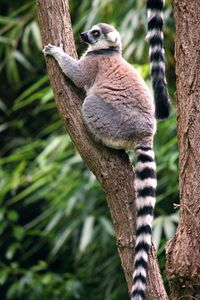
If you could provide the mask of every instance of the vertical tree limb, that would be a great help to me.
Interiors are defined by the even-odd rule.
[[[167,271],[171,285],[172,299],[200,299],[200,26],[199,22],[200,14],[200,2],[193,0],[181,0],[183,1],[174,0],[173,2],[176,27],[176,64],[177,86],[177,112],[178,134],[178,139],[180,151],[179,174],[181,204],[180,205],[180,222],[175,237],[168,243],[167,250]]]
[[[112,219],[115,227],[117,242],[117,246],[129,291],[130,291],[132,283],[132,271],[133,257],[135,225],[135,211],[134,202],[135,198],[134,185],[134,174],[128,157],[124,151],[116,151],[96,144],[88,135],[84,127],[81,112],[81,103],[83,99],[82,92],[76,88],[65,78],[57,64],[52,58],[48,57],[46,60],[49,77],[53,90],[58,110],[66,128],[75,145],[83,159],[90,169],[96,176],[105,192]],[[74,57],[77,57],[75,49],[68,6],[65,0],[37,0],[38,16],[43,45],[50,43],[55,44],[63,43],[65,51]],[[147,300],[153,300],[157,299],[166,300],[167,298],[159,271],[154,248],[152,248],[149,257],[150,262],[149,265],[149,285]]]

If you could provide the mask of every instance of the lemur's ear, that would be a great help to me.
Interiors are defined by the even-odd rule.
[[[109,32],[106,36],[108,41],[112,42],[114,44],[120,44],[121,40],[120,35],[117,31],[113,31]]]

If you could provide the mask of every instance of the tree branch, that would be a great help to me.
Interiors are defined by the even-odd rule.
[[[83,124],[81,112],[81,105],[84,96],[82,91],[78,90],[70,81],[65,78],[54,59],[48,57],[46,60],[49,77],[53,90],[58,110],[63,121],[66,129],[84,161],[97,178],[105,192],[108,205],[115,228],[117,240],[117,246],[129,291],[130,291],[132,283],[132,273],[133,257],[135,225],[135,211],[134,202],[135,198],[134,185],[134,175],[131,164],[125,152],[113,150],[96,144],[88,135]],[[50,43],[58,45],[62,41],[65,51],[74,57],[77,57],[72,31],[68,6],[65,0],[37,0],[39,23],[42,37],[43,45]],[[149,257],[150,262],[149,265],[149,286],[147,299],[152,300],[159,299],[166,300],[167,298],[163,285],[155,255],[154,249],[152,247]]]
[[[199,46],[200,42],[199,9],[199,2],[194,0],[181,0],[183,1],[173,0],[175,24],[176,22],[176,38],[175,49],[176,53],[177,97],[177,119],[178,139],[180,152],[179,169],[180,201],[181,199],[180,210],[180,222],[175,236],[168,244],[166,249],[167,255],[167,272],[170,280],[170,284],[173,300],[184,299],[200,299],[200,228],[199,224],[200,214],[200,166],[199,162],[200,152],[200,118],[199,103],[200,87],[199,83],[200,65]]]

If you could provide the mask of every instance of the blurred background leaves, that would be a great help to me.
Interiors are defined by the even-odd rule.
[[[107,300],[128,299],[127,290],[115,243],[115,236],[104,194],[95,178],[86,168],[64,129],[56,109],[41,50],[42,46],[36,15],[35,1],[12,0],[1,0],[0,5],[0,139],[0,252],[0,299],[60,299],[88,299]],[[72,0],[70,5],[73,28],[79,56],[85,47],[80,42],[78,34],[97,22],[106,22],[115,25],[122,35],[125,58],[136,67],[146,81],[150,86],[148,52],[144,39],[146,34],[146,22],[145,1],[127,0],[122,5],[122,1],[86,0],[82,1]],[[168,120],[159,122],[155,143],[155,147],[158,166],[158,187],[153,236],[157,250],[162,272],[165,264],[164,248],[166,242],[174,234],[178,221],[178,212],[173,210],[173,203],[178,203],[178,157],[175,114],[173,108],[171,116]],[[175,30],[172,16],[171,3],[167,0],[165,12],[165,46],[167,65],[167,76],[171,98],[174,99],[175,83],[173,51]]]

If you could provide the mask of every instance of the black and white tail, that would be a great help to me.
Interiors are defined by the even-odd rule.
[[[154,152],[152,147],[137,147],[136,149],[137,159],[135,169],[136,179],[135,177],[136,200],[136,204],[137,214],[135,256],[134,264],[133,283],[131,298],[131,300],[142,300],[145,298],[145,294],[147,277],[148,253],[149,249],[151,245],[151,236],[153,216],[153,211],[155,203],[155,192],[157,184],[156,175],[156,166],[154,158]]]
[[[170,105],[169,96],[167,90],[167,85],[165,75],[165,64],[163,44],[163,10],[164,0],[147,0],[147,6],[148,28],[147,41],[149,45],[149,53],[151,69],[151,75],[154,93],[154,97],[156,110],[156,116],[159,120],[165,118],[169,116],[170,109]]]

